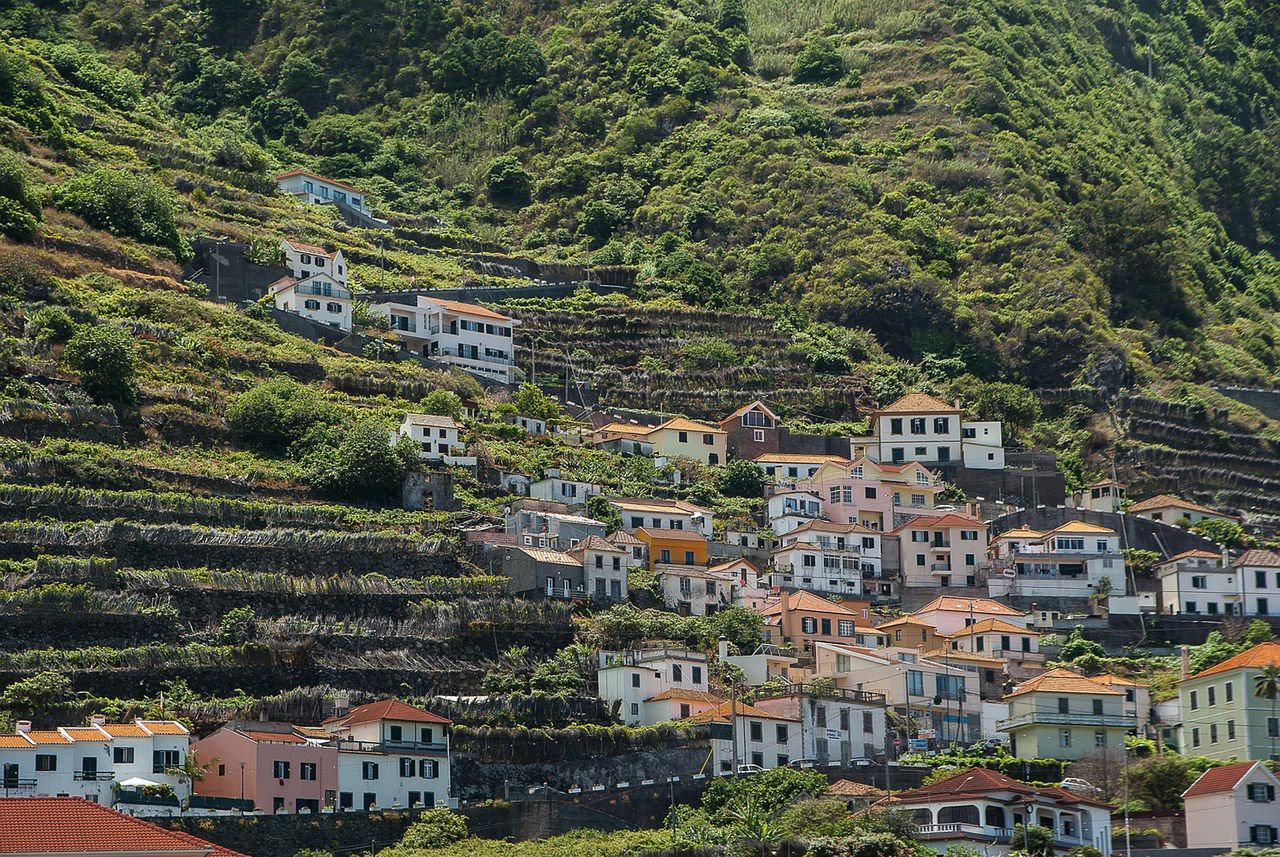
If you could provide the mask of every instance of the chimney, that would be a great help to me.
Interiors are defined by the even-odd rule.
[[[728,643],[727,638],[723,635],[721,635],[718,640],[718,656],[722,661],[728,657]]]
[[[335,693],[334,701],[335,707],[335,716],[340,717],[344,716],[349,712],[350,704],[350,697],[348,693],[344,692]]]
[[[19,733],[29,733],[32,728],[32,722],[29,720],[20,720],[16,722],[16,731]]]
[[[1181,660],[1181,666],[1182,678],[1186,679],[1190,677],[1190,665],[1189,646],[1185,645],[1180,646]]]
[[[102,714],[93,714],[90,719],[91,725],[100,727],[106,724],[106,717]]]

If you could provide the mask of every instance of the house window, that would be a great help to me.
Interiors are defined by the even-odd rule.
[[[362,780],[377,780],[379,777],[379,764],[372,762],[366,761],[362,763]]]
[[[763,742],[763,724],[757,721],[751,721],[749,724],[749,736],[751,741],[756,742]]]
[[[334,302],[328,302],[326,305],[326,310],[331,314],[341,314],[343,310],[341,304]]]
[[[290,771],[291,763],[288,761],[277,760],[273,762],[273,777],[277,779],[289,779],[291,775]]]
[[[1228,703],[1233,701],[1233,683],[1229,681],[1224,684],[1225,699]]]
[[[1210,685],[1207,690],[1208,707],[1216,705],[1216,686]]]
[[[783,724],[776,724],[775,733],[776,743],[785,745],[789,739],[789,730],[787,725]]]
[[[157,750],[153,752],[153,773],[166,773],[169,769],[181,766],[181,753],[177,750]]]
[[[1210,743],[1214,744],[1218,743],[1218,732],[1217,723],[1210,723]]]
[[[703,434],[703,441],[704,445],[713,445],[714,441],[713,435],[709,434]]]
[[[1061,697],[1057,699],[1057,705],[1058,713],[1063,714],[1069,713],[1069,698]]]
[[[895,435],[903,435],[903,420],[900,418],[890,418],[890,434]]]
[[[695,665],[691,667],[691,681],[695,684],[702,684],[702,667]]]
[[[135,748],[128,747],[117,746],[113,748],[113,759],[116,764],[133,764],[135,757]]]
[[[52,754],[35,754],[35,770],[46,772],[57,770],[57,756]]]
[[[910,433],[915,434],[925,434],[925,418],[912,418],[910,421]]]
[[[671,555],[669,549],[661,549],[660,554],[660,561],[663,563],[671,563]]]
[[[1236,736],[1235,721],[1229,719],[1226,723],[1227,729],[1227,740],[1234,740]]]
[[[1093,715],[1098,716],[1103,716],[1103,701],[1100,699],[1094,699],[1092,702]]]
[[[305,309],[314,311],[318,311],[320,307],[319,301],[311,299],[306,299],[304,302]]]
[[[418,769],[419,777],[425,779],[434,779],[439,777],[439,764],[438,760],[421,759],[418,762]]]
[[[934,422],[934,432],[938,434],[945,434],[949,433],[949,417],[935,417]]]
[[[1103,731],[1096,731],[1094,734],[1096,748],[1105,748],[1107,745],[1107,734]]]
[[[1251,843],[1271,845],[1277,841],[1277,830],[1274,826],[1260,825],[1255,825],[1250,827],[1251,835]]]
[[[634,688],[640,688],[640,677],[639,673],[633,673],[631,677],[631,686]]]
[[[844,637],[850,637],[855,635],[855,625],[853,621],[847,620],[838,620],[838,635]]]
[[[678,683],[682,681],[683,677],[683,670],[681,664],[672,664],[672,679],[673,683]]]
[[[1071,747],[1071,730],[1067,729],[1062,729],[1060,732],[1060,747],[1067,748]]]
[[[802,633],[811,634],[816,633],[817,629],[817,622],[815,618],[811,617],[803,617],[801,623]]]
[[[317,778],[317,764],[313,762],[302,762],[299,766],[299,779],[306,781],[315,781]]]
[[[1193,747],[1200,747],[1201,745],[1200,729],[1196,727],[1192,729],[1192,741]]]
[[[1189,695],[1190,707],[1193,711],[1198,709],[1198,695],[1197,691],[1192,690]]]
[[[681,443],[687,443],[688,439],[688,433],[684,431],[680,431],[678,434],[678,441]]]
[[[1272,784],[1258,782],[1248,784],[1247,789],[1248,800],[1255,802],[1274,802],[1276,798],[1276,793],[1275,788]]]
[[[924,696],[924,688],[923,671],[909,670],[906,673],[906,684],[908,696]]]
[[[759,429],[753,431],[753,438],[754,442],[759,443],[763,443],[765,438],[765,434],[763,430],[757,430]]]

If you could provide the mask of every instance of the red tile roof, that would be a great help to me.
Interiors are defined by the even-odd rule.
[[[805,610],[816,612],[825,612],[839,614],[847,614],[851,616],[861,618],[858,612],[842,605],[803,590],[785,594],[788,599],[787,605],[788,611]],[[766,616],[781,614],[782,608],[781,599],[762,608],[759,612]]]
[[[235,732],[257,742],[270,742],[300,744],[306,743],[305,739],[291,732],[281,732],[261,731],[246,729],[239,729]]]
[[[1238,784],[1259,762],[1248,761],[1224,766],[1209,768],[1183,793],[1182,797],[1193,797],[1233,790]]]
[[[429,297],[425,299],[449,311],[509,322],[510,318],[485,307],[477,305],[443,299],[436,297]]]
[[[988,525],[983,521],[970,516],[957,513],[947,513],[939,516],[919,515],[890,531],[890,534],[897,534],[910,529],[937,529],[967,527],[978,529],[985,533]],[[923,488],[929,486],[919,486]]]
[[[671,700],[700,702],[716,706],[722,702],[723,698],[708,692],[690,689],[669,688],[645,700],[646,702]]]
[[[1174,507],[1181,509],[1188,509],[1226,518],[1233,517],[1213,508],[1182,499],[1174,495],[1162,494],[1138,502],[1129,507],[1128,512],[1134,513]]]
[[[1120,691],[1113,690],[1109,685],[1105,685],[1065,669],[1059,668],[1051,670],[1022,683],[1011,693],[1004,696],[1006,700],[1016,696],[1034,692],[1075,693],[1094,695],[1119,695]]]
[[[995,799],[991,792],[1011,792],[1023,796],[1046,796],[1063,803],[1086,803],[1098,806],[1108,805],[1057,787],[1035,787],[998,772],[982,768],[971,768],[929,785],[894,796],[892,802],[916,803],[962,797]]]
[[[1261,549],[1252,549],[1243,553],[1233,564],[1237,567],[1259,567],[1280,568],[1280,552]]]
[[[1259,644],[1225,661],[1196,674],[1191,678],[1197,678],[1220,673],[1239,668],[1249,668],[1260,669],[1266,666],[1280,666],[1280,642],[1268,641]]]
[[[141,721],[139,724],[154,735],[174,735],[179,736],[189,734],[189,731],[181,724],[175,721]]]
[[[905,395],[884,407],[872,412],[873,414],[912,413],[959,413],[960,409],[926,393],[920,392],[913,392]]]
[[[344,717],[331,717],[324,722],[348,727],[365,723],[389,720],[422,723],[450,724],[450,720],[425,710],[394,699],[386,699],[352,708]]]
[[[997,615],[1026,616],[1024,613],[992,599],[982,598],[966,598],[947,596],[940,596],[917,610],[915,614],[936,610],[969,613],[971,608],[974,613],[981,613]]]
[[[332,258],[336,257],[338,251],[330,251],[321,246],[308,244],[292,240],[287,238],[283,240],[293,249],[300,252],[318,255],[328,258]]]
[[[872,786],[862,783],[842,779],[834,782],[827,788],[825,795],[839,797],[884,797],[884,792]]]
[[[0,798],[0,854],[49,854],[70,853],[102,855],[170,854],[197,857],[245,857],[238,853],[187,834],[168,830],[78,797],[64,798],[25,797],[21,798]]]
[[[746,717],[797,722],[796,718],[764,710],[741,701],[737,702],[735,707],[733,701],[724,701],[714,708],[684,719],[690,722],[710,722],[729,723],[734,711],[738,717]]]
[[[282,179],[300,175],[314,179],[339,187],[359,193],[365,193],[361,189],[337,180],[321,176],[310,171],[299,169],[295,169],[277,175],[273,178],[278,182]]]

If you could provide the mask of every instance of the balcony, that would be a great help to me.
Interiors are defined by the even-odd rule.
[[[444,742],[394,741],[370,742],[344,738],[339,738],[333,744],[339,752],[362,752],[388,754],[410,754],[443,755],[447,754],[447,746]]]
[[[996,722],[996,731],[1003,731],[1028,725],[1054,725],[1134,729],[1137,725],[1136,718],[1131,716],[1111,714],[1098,715],[1084,712],[1061,713],[1057,712],[1032,712]]]
[[[1015,832],[1013,828],[964,823],[942,823],[916,826],[915,832],[919,839],[945,839],[961,837],[970,837],[986,839],[996,842],[1011,842]],[[1079,846],[1085,843],[1078,837],[1054,831],[1053,836],[1055,846],[1067,848]]]
[[[463,360],[486,364],[503,365],[514,365],[514,360],[510,357],[505,358],[493,356],[487,356],[478,352],[474,354],[463,353],[462,349],[446,347],[429,356],[438,357],[451,357]]]
[[[114,773],[107,771],[74,771],[73,776],[75,781],[84,782],[108,782],[114,780]]]
[[[181,806],[178,797],[171,791],[167,793],[155,793],[149,794],[140,788],[122,788],[118,789],[114,799],[115,804],[176,807]]]
[[[6,791],[16,791],[31,790],[35,788],[38,782],[35,778],[30,779],[6,777],[0,781],[0,788]]]
[[[311,283],[297,286],[294,291],[298,294],[325,297],[330,297],[343,300],[352,300],[352,292],[340,287]]]
[[[409,319],[405,320],[400,324],[395,323],[405,318],[398,316],[393,316],[391,332],[396,333],[417,333],[417,327],[416,321]]]
[[[928,543],[929,550],[945,550],[951,548],[951,541],[948,539],[944,539],[940,540],[936,539]]]
[[[853,702],[877,706],[884,706],[885,698],[882,694],[859,690],[853,690],[836,687],[826,687],[807,684],[788,684],[785,688],[765,694],[762,698],[772,698],[799,695],[813,695],[828,699]]]
[[[930,566],[931,573],[936,574],[950,574],[955,571],[949,563],[935,563]]]

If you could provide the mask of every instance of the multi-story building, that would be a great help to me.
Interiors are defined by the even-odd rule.
[[[544,472],[543,478],[532,482],[529,488],[529,496],[538,499],[558,502],[573,506],[585,503],[588,498],[602,493],[603,488],[600,484],[562,478],[558,470]]]
[[[987,619],[998,619],[1020,627],[1028,627],[1030,619],[1029,615],[993,599],[949,596],[939,596],[915,612],[913,616],[935,627],[940,635],[949,637],[961,632],[964,628]]]
[[[1260,761],[1246,761],[1206,770],[1183,794],[1186,823],[1187,847],[1230,851],[1242,848],[1273,847],[1280,843],[1280,780]]]
[[[763,633],[767,641],[776,645],[788,645],[805,652],[811,651],[813,643],[822,641],[877,648],[887,644],[888,635],[872,625],[869,616],[869,602],[837,603],[806,591],[784,592],[759,610],[764,617]]]
[[[1243,759],[1264,759],[1280,757],[1280,716],[1273,702],[1255,694],[1256,681],[1266,666],[1280,667],[1280,642],[1268,641],[1257,645],[1197,674],[1184,677],[1178,685],[1181,714],[1181,733],[1178,744],[1184,754],[1222,760]]]
[[[794,751],[802,758],[821,763],[836,761],[846,765],[855,760],[876,758],[886,751],[886,701],[881,694],[866,691],[837,688],[811,682],[791,684],[784,688],[771,691],[755,700],[755,707],[776,716],[799,722],[798,746]]]
[[[1125,565],[1118,534],[1110,528],[1074,519],[1046,532],[1039,533],[1022,527],[994,539],[990,590],[992,595],[1014,595],[1025,597],[1089,598],[1106,579],[1112,593],[1118,596],[1126,594]]]
[[[681,615],[711,615],[732,606],[735,598],[736,582],[731,574],[716,572],[697,565],[657,563],[654,568],[666,605]]]
[[[717,426],[700,423],[682,418],[672,418],[656,426],[647,426],[631,423],[609,423],[590,432],[585,440],[593,445],[625,454],[658,456],[665,459],[688,458],[705,465],[723,464],[727,457],[726,432]]]
[[[1065,669],[1054,669],[1026,681],[1003,699],[1009,705],[1009,717],[997,724],[997,729],[1008,734],[1011,754],[1021,758],[1051,758],[1079,760],[1097,751],[1123,747],[1124,736],[1137,728],[1137,717],[1124,713],[1124,693]]]
[[[510,594],[523,597],[537,597],[571,599],[586,599],[589,593],[585,579],[584,564],[581,558],[556,549],[518,545],[505,548],[502,552],[501,572],[508,579],[507,590]]]
[[[349,184],[300,169],[296,169],[279,174],[274,177],[278,187],[286,194],[306,204],[314,205],[327,204],[337,205],[339,209],[348,208],[363,216],[362,222],[372,221],[372,225],[385,225],[385,221],[380,221],[373,218],[369,210],[365,192]]]
[[[913,837],[939,854],[944,854],[955,845],[990,855],[1006,855],[1021,848],[1015,827],[1037,825],[1051,830],[1053,854],[1060,855],[1086,847],[1095,849],[1105,857],[1112,854],[1111,809],[1107,804],[1055,786],[1031,786],[989,769],[972,768],[925,786],[897,794],[880,805],[905,812],[913,825]]]
[[[608,501],[621,515],[623,531],[634,533],[643,527],[652,531],[662,530],[695,531],[708,538],[712,537],[714,516],[711,511],[685,501],[650,498],[609,497]]]
[[[1008,674],[1015,679],[1030,678],[1043,670],[1045,656],[1039,647],[1040,633],[999,619],[991,618],[981,620],[951,636],[950,645],[955,650],[997,658],[1006,664]]]
[[[939,465],[960,464],[973,469],[1004,469],[1004,455],[1001,423],[990,421],[964,421],[962,410],[925,393],[916,392],[905,395],[889,405],[870,413],[870,436],[852,438],[850,458],[870,457],[873,461],[901,464],[910,461]]]
[[[782,536],[778,545],[771,553],[771,570],[767,580],[768,586],[785,589],[799,589],[857,599],[868,593],[864,585],[881,577],[881,533],[855,524],[839,524],[816,520],[807,522]]]
[[[1155,566],[1155,574],[1160,584],[1159,611],[1164,614],[1221,615],[1238,615],[1241,611],[1241,595],[1237,569],[1226,564],[1223,554],[1202,550],[1188,550],[1171,557]]]
[[[637,563],[630,551],[598,535],[591,535],[566,553],[578,559],[583,565],[585,584],[588,596],[598,602],[624,602],[628,596],[627,573]]]
[[[1244,615],[1265,616],[1280,615],[1280,552],[1270,550],[1254,549],[1243,552],[1234,564],[1241,590],[1240,604]]]
[[[1190,526],[1205,520],[1214,520],[1237,522],[1238,518],[1206,506],[1182,499],[1173,495],[1163,494],[1136,502],[1127,509],[1127,514],[1169,524],[1183,524]]]
[[[1120,691],[1124,696],[1123,709],[1125,714],[1134,716],[1137,720],[1137,731],[1139,735],[1146,736],[1153,734],[1153,707],[1150,687],[1122,676],[1111,674],[1098,674],[1090,677],[1093,681]]]
[[[459,437],[460,427],[452,417],[409,412],[405,415],[397,432],[400,437],[408,438],[420,447],[419,457],[425,461],[437,462],[452,466],[475,466],[476,458],[466,456],[466,450]]]
[[[197,758],[212,761],[212,766],[194,786],[197,795],[250,801],[258,808],[275,813],[319,812],[324,808],[336,808],[338,799],[338,751],[326,737],[301,734],[292,724],[266,721],[233,721],[191,746]]]
[[[190,795],[189,781],[181,772],[188,759],[189,734],[185,727],[175,721],[137,720],[130,723],[107,723],[104,717],[96,714],[87,726],[71,726],[48,730],[34,730],[30,721],[18,720],[14,734],[0,735],[0,792],[3,796],[30,797],[78,796],[107,806],[130,803],[131,789],[117,790],[118,784],[140,778],[153,786],[167,787],[172,793],[173,813]],[[159,814],[159,809],[140,809],[139,814]]]
[[[802,723],[797,719],[740,701],[720,701],[717,705],[689,718],[691,722],[711,724],[712,771],[724,775],[733,773],[735,753],[739,769],[743,766],[753,766],[764,769],[786,767],[791,761],[803,758],[801,738]]]
[[[778,490],[768,497],[766,503],[766,512],[771,530],[777,535],[782,535],[807,522],[824,518],[823,499],[814,492],[792,489]]]
[[[606,525],[594,519],[560,510],[567,507],[542,501],[520,501],[515,504],[505,520],[505,533],[516,536],[515,541],[522,546],[562,550],[570,550],[592,535],[603,537],[608,533]]]
[[[454,366],[486,380],[512,385],[516,379],[513,332],[519,321],[481,306],[417,294],[415,303],[403,303],[391,296],[371,295],[370,312],[388,318],[393,332],[400,340],[404,349],[418,355]]]
[[[331,737],[330,742],[337,752],[338,808],[344,810],[355,808],[418,807],[455,806],[456,802],[451,797],[450,720],[393,698],[355,707],[323,722],[322,727]]]
[[[727,452],[736,458],[753,459],[762,454],[780,452],[779,420],[776,414],[761,402],[757,400],[738,409],[719,422],[719,426],[726,434]]]
[[[282,239],[280,249],[285,265],[294,279],[301,281],[306,280],[317,274],[325,275],[342,287],[347,288],[349,275],[347,263],[341,250],[330,251],[323,247],[298,242],[291,239]]]
[[[811,479],[824,465],[844,466],[850,463],[849,459],[835,455],[815,453],[765,453],[753,459],[754,463],[765,471],[766,475],[772,478],[777,485],[793,485],[800,481]]]
[[[679,647],[660,647],[600,653],[597,672],[598,693],[603,701],[619,704],[619,716],[626,725],[653,725],[646,717],[645,702],[667,691],[696,691],[704,694],[709,693],[708,657],[703,653]]]
[[[1126,498],[1126,485],[1114,479],[1103,479],[1090,484],[1080,491],[1075,492],[1074,499],[1076,506],[1085,510],[1115,513],[1121,511],[1121,506]]]
[[[863,456],[853,461],[828,462],[806,479],[798,480],[796,489],[814,492],[826,501],[826,516],[831,520],[858,524],[879,530],[893,530],[895,511],[928,510],[935,508],[937,495],[944,487],[940,479],[921,464],[914,462],[898,465],[876,462]]]
[[[938,632],[934,626],[916,616],[908,615],[878,624],[878,629],[889,636],[889,646],[907,648],[915,647],[927,652],[946,646],[947,639]]]
[[[922,587],[976,586],[987,565],[987,528],[983,521],[967,515],[949,513],[940,515],[920,515],[890,532],[888,536],[897,538],[904,585]]]

